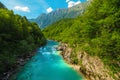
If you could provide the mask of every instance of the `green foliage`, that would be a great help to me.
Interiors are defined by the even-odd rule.
[[[15,64],[17,59],[21,57],[25,57],[31,54],[32,51],[33,53],[33,49],[34,50],[38,47],[44,45],[46,42],[46,40],[40,29],[37,25],[36,23],[31,23],[25,18],[27,17],[22,17],[18,15],[16,15],[12,12],[14,11],[10,11],[6,9],[2,9],[1,7],[0,12],[0,78],[3,73],[4,72],[10,70],[16,66],[14,66]]]
[[[70,55],[72,65],[73,64],[78,64],[79,62],[78,63],[78,58],[76,57],[77,55],[75,52]]]
[[[111,0],[113,1],[105,0],[93,0],[91,3],[91,4],[86,10],[83,15],[80,16],[74,19],[63,19],[49,26],[43,30],[44,33],[47,38],[60,41],[60,42],[64,42],[75,48],[76,50],[80,50],[85,51],[91,55],[94,56],[99,56],[108,67],[109,65],[109,67],[113,73],[115,73],[120,72],[119,64],[120,62],[120,5],[119,7],[120,1],[118,0]],[[76,64],[76,62],[74,58],[76,56],[72,56],[73,60]]]

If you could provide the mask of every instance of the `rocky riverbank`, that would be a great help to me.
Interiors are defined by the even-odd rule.
[[[4,72],[2,76],[1,75],[0,80],[11,80],[11,78],[15,73],[16,75],[17,70],[18,72],[19,70],[22,66],[24,66],[25,63],[33,56],[35,52],[32,53],[28,54],[30,55],[26,55],[17,59],[16,63],[14,64],[13,68],[12,68],[6,72]]]
[[[66,44],[62,44],[56,49],[61,51],[61,54],[63,57],[67,62],[67,63],[72,64],[73,64],[73,65],[72,66],[73,68],[84,75],[87,79],[88,80],[114,80],[109,74],[109,70],[106,68],[105,67],[102,61],[96,56],[92,57],[94,56],[91,56],[85,52],[83,51],[78,51],[77,53],[77,57],[76,55],[78,63],[77,65],[74,65],[72,61],[71,53],[72,54],[74,54],[73,49],[67,46],[69,45]]]

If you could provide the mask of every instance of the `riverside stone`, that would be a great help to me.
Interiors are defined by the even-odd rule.
[[[103,63],[100,59],[100,58],[96,56],[92,57],[94,56],[91,56],[85,52],[83,51],[78,51],[77,54],[77,56],[76,56],[79,62],[81,61],[81,64],[80,65],[76,65],[79,66],[79,70],[78,68],[77,70],[78,66],[77,68],[75,67],[77,66],[71,66],[76,70],[83,74],[87,79],[88,77],[88,80],[116,80],[112,78],[109,73],[109,70],[106,68],[105,67]],[[71,63],[72,59],[71,61],[72,58],[70,56],[73,52],[72,53],[73,49],[71,48],[66,44],[63,44],[59,46],[58,49],[59,50],[63,51],[61,53],[61,54],[66,61],[70,64],[73,64]]]

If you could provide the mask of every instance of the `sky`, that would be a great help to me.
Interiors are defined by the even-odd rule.
[[[29,19],[35,18],[39,16],[40,14],[45,13],[46,13],[46,14],[51,12],[57,9],[62,8],[69,8],[76,5],[82,3],[80,2],[84,2],[88,0],[0,0],[9,10],[13,10],[15,14],[18,14],[22,16],[25,16]]]

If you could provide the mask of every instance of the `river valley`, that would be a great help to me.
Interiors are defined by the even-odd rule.
[[[23,67],[16,75],[13,80],[83,80],[82,76],[78,73],[72,68],[71,69],[70,65],[65,62],[62,57],[59,53],[55,48],[55,47],[59,45],[59,43],[49,40],[46,46],[39,48],[35,56],[32,57]]]

